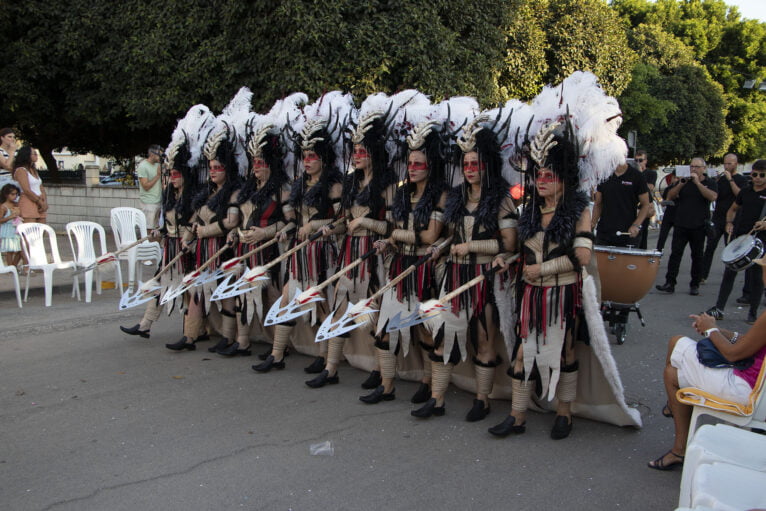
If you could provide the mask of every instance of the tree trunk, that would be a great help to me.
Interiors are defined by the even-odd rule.
[[[53,150],[51,147],[47,147],[40,145],[38,149],[48,169],[49,174],[49,181],[56,183],[60,183],[61,179],[59,173],[57,162],[52,154]]]

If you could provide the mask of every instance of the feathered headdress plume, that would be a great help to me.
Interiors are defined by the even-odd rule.
[[[304,107],[305,123],[300,132],[301,136],[300,145],[301,150],[313,150],[319,155],[325,166],[330,166],[345,172],[350,158],[350,151],[351,139],[349,127],[355,123],[357,114],[352,95],[338,91],[333,91],[325,94],[312,104]]]
[[[552,152],[560,154],[558,165],[569,169],[553,169],[558,173],[576,173],[580,190],[589,191],[602,181],[608,178],[617,166],[625,162],[627,154],[627,144],[616,132],[622,121],[621,110],[616,99],[606,94],[598,83],[597,77],[590,72],[576,71],[557,86],[546,86],[531,104],[535,119],[530,126],[529,135],[530,139],[545,130],[550,130],[550,125],[558,122],[559,126],[553,131],[557,145],[548,147]]]
[[[250,118],[252,92],[246,87],[242,87],[232,99],[220,115],[216,117],[213,128],[208,135],[203,149],[204,155],[209,161],[215,159],[224,164],[229,179],[245,175],[248,167],[247,155],[244,146],[245,127]]]

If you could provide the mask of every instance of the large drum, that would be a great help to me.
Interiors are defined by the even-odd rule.
[[[659,268],[662,253],[658,251],[606,246],[596,246],[595,249],[601,285],[601,300],[625,304],[632,304],[640,300],[648,293],[656,278]]]
[[[764,246],[762,241],[754,235],[743,235],[736,238],[724,248],[722,255],[722,260],[727,267],[734,271],[741,271],[746,269],[752,265],[755,259],[761,258],[764,253]]]

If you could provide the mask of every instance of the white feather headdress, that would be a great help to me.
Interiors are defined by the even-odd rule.
[[[335,154],[336,162],[331,162],[338,169],[345,172],[350,158],[350,150],[351,138],[350,127],[356,123],[357,113],[351,94],[340,91],[333,91],[324,94],[313,103],[304,107],[305,123],[300,131],[302,140],[301,145],[302,150],[310,150],[318,143],[323,142],[331,144]]]
[[[212,128],[215,118],[207,106],[200,104],[191,107],[183,118],[179,120],[177,125],[172,134],[171,139],[166,151],[170,167],[176,164],[175,160],[179,150],[184,144],[187,144],[190,156],[188,162],[183,162],[190,168],[194,168],[199,164],[202,153],[202,147],[209,131]]]
[[[205,158],[214,159],[220,145],[225,139],[230,143],[237,163],[237,173],[241,176],[246,175],[248,165],[244,145],[244,140],[247,122],[250,118],[252,93],[247,87],[242,87],[223,110],[221,114],[215,118],[214,125],[207,138],[204,148]]]
[[[589,72],[577,71],[564,80],[560,85],[545,87],[532,103],[535,118],[530,128],[529,136],[532,137],[546,125],[557,122],[563,125],[569,123],[575,135],[579,153],[579,181],[581,190],[590,191],[599,183],[608,178],[617,166],[625,162],[627,155],[627,144],[616,132],[622,121],[621,110],[616,99],[606,94],[600,86],[597,77]]]

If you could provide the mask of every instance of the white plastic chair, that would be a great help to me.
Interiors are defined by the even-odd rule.
[[[111,209],[110,216],[110,222],[117,249],[124,247],[147,235],[146,217],[140,209],[127,207],[119,207]],[[128,260],[128,290],[132,291],[136,278],[136,274],[141,272],[139,265],[143,261],[160,260],[161,256],[156,256],[157,252],[162,253],[158,243],[154,242],[145,242],[119,255],[118,260]]]
[[[699,466],[695,473],[692,489],[692,507],[707,506],[717,510],[737,511],[762,508],[766,507],[766,473],[724,463],[716,462]]]
[[[22,309],[22,305],[19,279],[17,270],[15,266],[6,266],[3,261],[1,256],[0,259],[0,274],[6,273],[10,273],[13,277],[18,307]]]
[[[94,263],[97,257],[107,253],[105,229],[99,224],[88,220],[66,223],[66,229],[75,263],[79,267],[85,267]],[[84,273],[85,303],[91,303],[94,272],[96,277],[96,291],[100,296],[101,292],[102,273],[106,268],[98,267]],[[114,263],[115,279],[121,291],[122,288],[122,278],[119,264]],[[100,244],[100,253],[97,255],[94,243],[94,236],[97,232]]]
[[[679,507],[690,506],[692,499],[691,491],[694,481],[694,476],[700,465],[721,462],[763,472],[766,472],[766,436],[724,424],[708,425],[700,426],[686,450],[679,497]]]
[[[45,307],[51,306],[52,296],[53,272],[59,269],[76,269],[75,261],[62,261],[59,253],[55,231],[48,225],[36,223],[23,223],[16,228],[21,237],[22,249],[28,261],[28,270],[26,278],[26,284],[24,301],[28,301],[29,282],[31,270],[38,270],[43,272],[45,289]],[[72,297],[76,295],[78,300],[80,299],[78,280],[76,274],[73,278],[73,286]],[[45,236],[47,236],[52,262],[49,261],[45,245]]]

